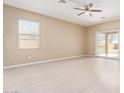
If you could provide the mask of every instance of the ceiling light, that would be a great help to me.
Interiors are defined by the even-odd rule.
[[[90,11],[87,11],[84,13],[89,15]]]

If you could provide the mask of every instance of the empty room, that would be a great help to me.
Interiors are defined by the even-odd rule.
[[[120,44],[119,40],[120,36],[120,0],[3,0],[3,93],[120,93],[120,82],[119,78],[120,58],[120,50],[119,46]]]

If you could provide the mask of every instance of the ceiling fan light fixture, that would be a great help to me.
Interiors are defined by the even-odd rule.
[[[78,16],[84,14],[86,14],[90,16],[90,17],[94,16],[92,14],[92,12],[102,12],[102,10],[94,9],[92,9],[93,5],[94,4],[90,3],[89,4],[84,6],[84,8],[76,8],[74,9],[83,11],[83,13],[81,12],[82,13],[78,14]],[[104,19],[106,18],[102,18],[100,19]]]
[[[85,14],[89,15],[90,13],[90,11],[86,11]]]

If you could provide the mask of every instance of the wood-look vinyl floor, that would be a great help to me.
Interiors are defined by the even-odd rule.
[[[101,58],[76,58],[74,59],[64,60],[46,63],[44,63],[33,65],[16,68],[4,70],[4,92],[9,93],[10,93],[13,91],[15,91],[15,93],[119,93],[119,62],[118,60],[114,60]]]

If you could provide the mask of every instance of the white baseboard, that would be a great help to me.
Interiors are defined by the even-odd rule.
[[[97,57],[94,55],[85,55],[85,57]]]
[[[8,69],[20,67],[31,65],[33,65],[43,63],[57,61],[62,60],[75,58],[82,57],[93,57],[102,58],[113,59],[113,58],[102,57],[93,55],[79,55],[77,56],[73,56],[61,58],[53,59],[45,60],[34,62],[21,64],[16,65],[4,66],[3,69]],[[114,60],[115,60],[116,59],[114,59]],[[117,60],[118,60],[118,59],[117,58]]]
[[[53,59],[45,60],[34,62],[21,64],[16,65],[4,66],[3,69],[8,69],[20,67],[31,65],[43,63],[55,61],[61,60],[68,59],[76,58],[86,56],[84,55],[77,55],[79,56],[74,56],[61,58]]]

